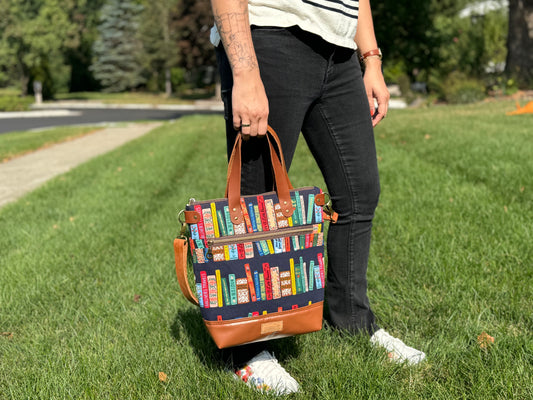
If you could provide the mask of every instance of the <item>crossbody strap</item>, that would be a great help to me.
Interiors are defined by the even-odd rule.
[[[176,268],[176,272],[181,291],[189,301],[195,305],[199,305],[198,300],[192,291],[190,287],[189,282],[187,276],[187,260],[188,244],[187,239],[183,238],[176,238],[174,241],[174,247]]]

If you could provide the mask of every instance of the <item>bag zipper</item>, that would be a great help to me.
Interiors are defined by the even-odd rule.
[[[277,239],[277,238],[294,236],[308,234],[314,232],[314,225],[306,225],[302,226],[298,226],[267,231],[258,232],[214,238],[207,239],[208,251],[207,256],[212,258],[212,249],[213,247],[244,243],[261,241],[262,240]]]
[[[226,200],[227,202],[227,198],[211,199],[210,200],[198,201],[194,198],[190,198],[189,201],[188,205],[193,206],[191,205],[196,205],[207,204],[215,202],[220,202]],[[305,187],[300,187],[297,189],[292,189],[291,188],[290,193],[294,193],[296,191],[311,190],[316,188],[313,186],[307,186]],[[270,192],[262,193],[261,196],[277,195],[277,192],[273,191]],[[240,196],[244,198],[251,197],[257,197],[257,195],[251,195],[249,196]]]

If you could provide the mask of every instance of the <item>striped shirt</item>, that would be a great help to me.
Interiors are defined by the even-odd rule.
[[[354,39],[357,27],[359,4],[359,0],[248,0],[250,25],[265,26],[288,27],[297,25],[304,30],[318,35],[328,42],[343,47],[357,49]],[[213,44],[218,45],[219,38],[215,27],[211,36]]]

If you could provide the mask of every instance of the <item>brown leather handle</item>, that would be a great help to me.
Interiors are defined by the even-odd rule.
[[[291,200],[290,191],[293,188],[288,176],[279,138],[273,129],[269,126],[266,136],[270,151],[270,155],[276,189],[281,207],[281,211],[286,218],[290,217],[294,211]],[[243,217],[240,204],[241,188],[241,169],[242,163],[241,159],[242,143],[242,135],[238,133],[232,152],[228,166],[226,193],[230,214],[231,222],[236,225],[243,223]]]
[[[176,238],[174,241],[174,246],[176,269],[177,278],[182,292],[187,299],[188,300],[195,305],[199,305],[198,300],[195,295],[192,291],[189,284],[187,276],[187,258],[188,244],[186,239],[180,238]]]

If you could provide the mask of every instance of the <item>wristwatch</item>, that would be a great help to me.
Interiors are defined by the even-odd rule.
[[[380,48],[378,48],[366,52],[360,55],[360,60],[363,61],[367,58],[370,57],[375,56],[379,57],[380,61],[382,58],[382,53]]]

